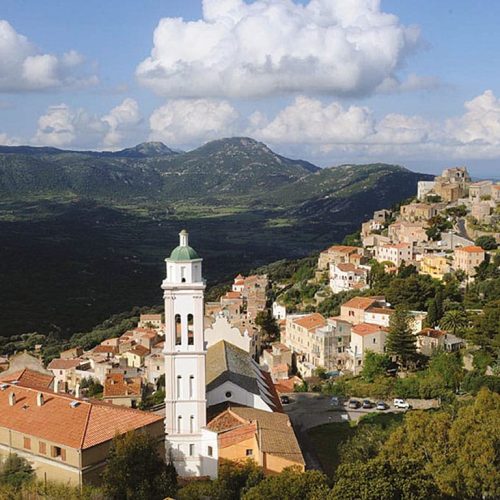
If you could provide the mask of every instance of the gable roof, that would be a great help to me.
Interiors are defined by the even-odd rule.
[[[322,326],[326,326],[326,319],[319,313],[313,313],[306,316],[300,317],[292,320],[294,323],[308,330],[312,330]]]
[[[137,396],[141,395],[142,384],[140,377],[127,378],[121,373],[113,373],[106,376],[103,393],[103,397]]]
[[[47,368],[50,370],[56,369],[57,370],[64,370],[68,369],[75,368],[81,364],[82,360],[80,359],[62,359],[58,358],[56,359],[52,359]]]
[[[54,377],[52,374],[46,374],[37,372],[28,368],[24,368],[16,372],[2,374],[0,377],[0,382],[15,382],[19,385],[45,389],[49,388],[53,381]]]
[[[371,306],[377,303],[380,299],[373,297],[354,297],[340,306],[342,307],[346,307],[350,308],[366,310]]]
[[[372,334],[381,331],[386,331],[386,328],[385,328],[381,326],[368,323],[360,323],[360,324],[353,326],[351,332],[361,336]]]
[[[263,371],[259,367],[247,352],[226,341],[222,340],[208,348],[206,359],[206,386],[207,392],[212,390],[219,386],[225,382],[230,381],[243,389],[253,394],[260,396],[270,407],[274,407],[275,411],[282,411],[281,404],[269,374]]]
[[[86,401],[77,399],[64,394],[57,394],[50,391],[16,385],[10,385],[0,391],[0,426],[18,432],[73,448],[80,449],[85,449],[110,440],[116,435],[140,428],[154,423],[162,421],[162,417],[154,414],[94,401]],[[37,406],[37,395],[40,391],[44,397],[44,402],[42,406]],[[9,406],[9,396],[12,392],[16,395],[16,402],[13,406]]]
[[[455,250],[456,251],[464,252],[469,253],[484,253],[483,247],[472,245],[470,246],[460,247]]]
[[[288,415],[281,413],[269,412],[252,408],[242,407],[231,407],[214,419],[208,424],[208,428],[218,433],[222,433],[240,428],[244,428],[251,424],[256,424],[254,433],[257,433],[257,440],[261,452],[280,457],[299,464],[304,465],[305,463],[301,450],[294,432]],[[243,440],[248,438],[247,432],[241,436]]]

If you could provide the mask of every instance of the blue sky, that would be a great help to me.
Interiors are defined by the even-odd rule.
[[[77,149],[117,149],[147,140],[161,140],[173,147],[189,149],[215,138],[233,135],[251,135],[283,154],[304,158],[323,166],[349,162],[389,161],[427,172],[457,164],[468,164],[474,176],[500,176],[500,35],[497,26],[500,15],[500,2],[447,0],[414,2],[361,0],[344,1],[326,0],[257,0],[246,4],[239,0],[206,0],[202,11],[202,2],[193,0],[88,0],[84,2],[57,0],[2,0],[0,7],[0,143],[44,145]]]

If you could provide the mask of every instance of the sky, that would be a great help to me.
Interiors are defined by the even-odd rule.
[[[173,148],[188,150],[214,139],[232,136],[249,136],[266,143],[276,152],[325,166],[347,163],[387,162],[400,164],[421,172],[437,172],[446,166],[467,165],[473,177],[500,177],[500,30],[496,29],[500,15],[500,2],[493,0],[421,0],[417,2],[392,0],[105,0],[0,0],[0,145],[52,146],[67,149],[117,150],[145,141],[161,141]]]

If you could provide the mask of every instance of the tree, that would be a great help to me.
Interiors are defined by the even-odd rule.
[[[463,331],[468,325],[468,318],[466,312],[462,310],[450,310],[446,312],[440,321],[440,327],[445,330],[450,331],[455,335],[459,332]]]
[[[256,316],[255,324],[260,327],[266,338],[264,339],[268,342],[272,342],[278,340],[280,335],[280,330],[275,318],[274,318],[269,310],[264,311],[259,311]]]
[[[460,384],[463,379],[463,366],[461,357],[459,353],[447,353],[443,351],[439,351],[431,357],[428,370],[431,375],[436,375],[439,380],[443,382],[445,387],[451,390],[456,391],[460,386]]]
[[[391,363],[390,357],[385,354],[379,354],[372,351],[366,351],[362,370],[361,375],[367,382],[373,382],[377,376],[385,375],[386,371],[389,367]]]
[[[91,377],[86,377],[81,381],[80,388],[85,389],[88,397],[95,397],[103,393],[103,387],[98,380]]]
[[[431,299],[427,310],[427,316],[426,320],[429,327],[434,328],[436,325],[438,321],[438,313],[437,304],[435,299]]]
[[[386,341],[386,349],[389,354],[395,355],[397,359],[401,361],[404,366],[407,367],[409,362],[414,360],[416,356],[416,337],[412,332],[410,326],[410,316],[408,310],[401,306],[396,306],[394,313],[391,315],[388,335]]]
[[[31,466],[27,460],[14,453],[8,455],[0,466],[0,485],[7,485],[12,487],[18,489],[25,483],[32,479],[34,472]]]
[[[116,436],[113,440],[107,465],[103,475],[103,485],[106,496],[113,500],[159,500],[169,496],[175,496],[177,489],[177,474],[172,463],[165,463],[158,452],[158,443],[155,437],[142,432],[130,432],[126,434]]]
[[[250,489],[242,498],[244,500],[280,500],[284,499],[291,500],[321,500],[327,497],[329,490],[326,476],[318,471],[312,470],[303,472],[297,467],[290,467],[284,469],[280,474],[267,477],[257,485]]]
[[[485,235],[478,237],[475,241],[475,245],[479,246],[485,250],[495,250],[498,246],[498,245],[494,237],[490,235]]]

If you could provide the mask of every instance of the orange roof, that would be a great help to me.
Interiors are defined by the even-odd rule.
[[[335,266],[343,272],[353,272],[357,269],[355,265],[351,263],[340,263]]]
[[[359,250],[359,247],[350,246],[342,245],[335,245],[330,247],[329,247],[327,251],[330,252],[348,253]]]
[[[140,317],[140,321],[146,321],[144,322],[151,321],[161,321],[162,317],[162,315],[160,314],[141,314]]]
[[[429,337],[434,338],[439,338],[447,334],[447,332],[446,331],[438,330],[430,328],[425,328],[416,335]]]
[[[141,378],[139,377],[130,378],[126,379],[123,373],[115,373],[111,374],[108,374],[105,381],[103,395],[104,398],[110,397],[127,396],[140,396],[142,387]]]
[[[162,421],[162,417],[154,414],[112,405],[95,401],[84,401],[61,394],[56,394],[50,391],[20,386],[9,385],[5,390],[0,390],[0,426],[23,434],[32,436],[76,449],[86,449],[101,443],[112,440],[115,435],[141,428],[154,423]],[[37,395],[40,391],[44,396],[44,402],[43,406],[37,406]],[[16,402],[13,406],[9,406],[9,396],[12,392],[16,395]],[[74,408],[70,405],[73,401],[77,403]]]
[[[55,369],[60,370],[64,370],[74,368],[80,365],[81,361],[80,359],[53,359],[49,364],[47,368],[50,370]]]
[[[367,309],[378,301],[376,298],[370,297],[355,297],[342,304],[342,307],[346,307],[365,310]]]
[[[241,293],[236,291],[229,291],[221,298],[226,299],[240,299],[241,297]]]
[[[132,354],[137,355],[142,357],[147,355],[150,351],[149,349],[141,345],[136,345],[130,350],[126,352],[128,352]]]
[[[326,325],[326,320],[320,313],[314,313],[309,315],[299,318],[293,320],[294,323],[310,331],[319,327]]]
[[[118,350],[116,346],[98,345],[91,351],[94,353],[109,353],[114,354],[118,352]]]
[[[470,246],[463,247],[461,248],[457,248],[456,251],[459,251],[469,253],[483,253],[484,251],[482,247],[472,245]]]
[[[54,378],[52,374],[46,374],[42,373],[26,368],[9,374],[3,374],[0,378],[0,382],[16,382],[21,385],[26,386],[44,389],[49,388]]]
[[[376,325],[368,323],[360,323],[360,324],[353,326],[352,331],[351,329],[352,332],[362,336],[367,335],[381,331],[385,330],[385,328],[378,325]]]
[[[278,382],[274,384],[275,388],[278,393],[288,393],[293,392],[294,388],[294,386],[301,383],[303,381],[298,377],[296,375],[285,380],[281,380]]]

